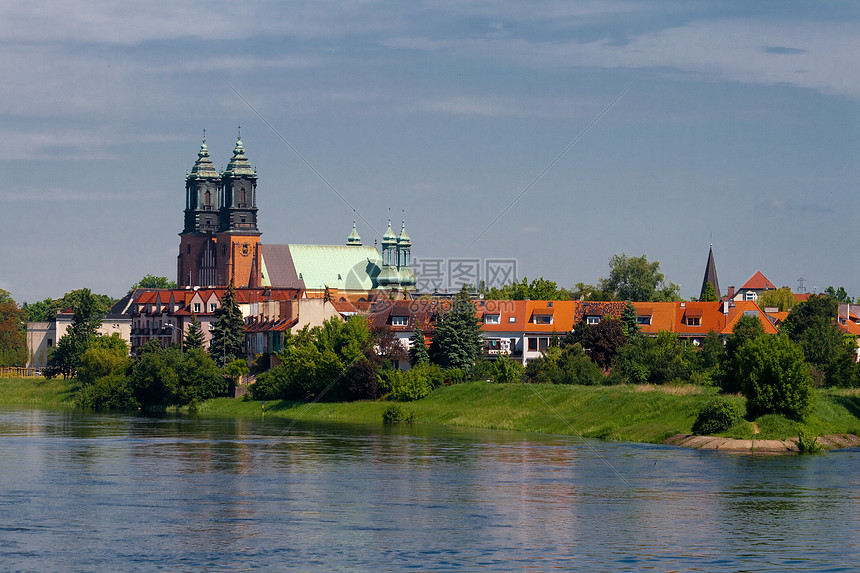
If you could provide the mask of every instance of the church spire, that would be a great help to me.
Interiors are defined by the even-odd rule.
[[[347,239],[347,246],[362,246],[361,239],[357,231],[356,226],[356,222],[357,221],[353,220],[353,225],[352,230]]]
[[[714,245],[710,244],[709,253],[699,299],[701,300],[704,296],[708,283],[709,283],[713,286],[714,292],[718,300],[721,298],[715,263],[712,246]]]

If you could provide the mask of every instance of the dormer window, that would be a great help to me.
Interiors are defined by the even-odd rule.
[[[636,321],[638,325],[650,325],[651,323],[651,315],[646,315],[648,316],[637,316]]]
[[[200,313],[201,309],[201,304],[199,303],[194,303],[193,306],[194,310],[192,311],[195,313]]]
[[[687,326],[701,326],[701,318],[699,317],[688,316],[687,318],[686,316],[686,322]]]
[[[500,315],[498,314],[485,314],[484,317],[484,323],[487,324],[500,324]]]
[[[391,325],[394,326],[403,327],[408,326],[408,316],[391,316]]]
[[[586,324],[591,325],[595,325],[600,323],[600,316],[588,316],[586,319]]]

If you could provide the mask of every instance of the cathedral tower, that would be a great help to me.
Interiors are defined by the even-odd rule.
[[[261,233],[257,226],[256,190],[257,186],[257,175],[246,158],[242,140],[238,138],[233,151],[233,156],[221,177],[222,183],[216,240],[218,247],[217,277],[220,285],[225,285],[232,281],[237,287],[242,286],[255,287],[260,286],[260,239]]]
[[[177,280],[178,286],[208,286],[217,284],[216,269],[217,254],[214,235],[218,228],[218,215],[216,204],[221,185],[221,179],[211,161],[204,134],[204,138],[196,161],[186,179],[184,228],[180,235],[180,250],[178,258]]]

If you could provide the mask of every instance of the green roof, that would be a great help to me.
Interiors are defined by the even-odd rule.
[[[382,266],[382,262],[379,252],[373,247],[346,245],[338,246],[289,244],[291,245],[262,245],[265,273],[264,286],[294,286],[297,279],[305,289],[323,289],[327,287],[356,290],[369,290],[377,288],[376,279]]]

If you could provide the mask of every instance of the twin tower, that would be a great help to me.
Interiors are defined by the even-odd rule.
[[[186,178],[186,204],[183,230],[180,234],[177,281],[180,287],[226,285],[232,281],[237,286],[260,287],[261,267],[260,232],[257,226],[256,189],[258,176],[246,157],[241,139],[237,139],[233,155],[224,172],[219,174],[211,161],[204,137],[196,162]]]

